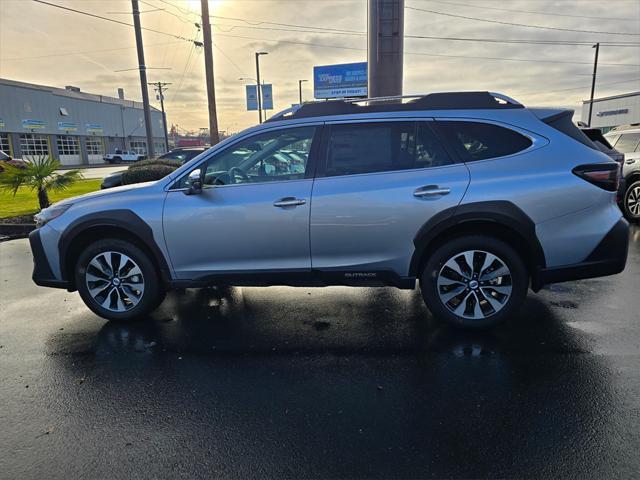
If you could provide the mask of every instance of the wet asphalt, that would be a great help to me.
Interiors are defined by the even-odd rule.
[[[192,290],[170,294],[158,311],[145,321],[129,325],[109,324],[88,311],[75,293],[37,287],[30,281],[31,259],[26,239],[0,243],[0,478],[11,478],[566,478],[638,478],[640,468],[640,228],[633,227],[627,270],[618,276],[557,285],[529,296],[520,314],[505,325],[486,333],[466,333],[445,327],[430,317],[417,291],[333,287],[321,289],[273,287]]]

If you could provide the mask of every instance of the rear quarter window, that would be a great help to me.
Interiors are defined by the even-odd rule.
[[[481,122],[449,121],[438,121],[438,125],[443,131],[448,141],[464,162],[483,160],[516,154],[532,146],[532,141],[527,137],[510,129],[492,124]]]

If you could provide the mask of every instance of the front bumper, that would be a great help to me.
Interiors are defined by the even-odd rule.
[[[47,259],[40,236],[40,230],[36,229],[29,234],[29,240],[34,262],[34,268],[32,278],[35,283],[40,286],[59,288],[68,288],[68,282],[56,279]]]
[[[598,245],[584,261],[576,264],[547,268],[540,268],[533,274],[531,287],[533,291],[539,291],[543,285],[547,284],[612,275],[623,271],[626,264],[629,240],[629,223],[622,217],[611,229]]]

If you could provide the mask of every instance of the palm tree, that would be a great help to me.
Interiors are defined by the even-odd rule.
[[[50,206],[48,191],[63,190],[70,186],[77,181],[83,178],[80,170],[69,170],[61,174],[55,173],[61,166],[60,162],[49,156],[39,156],[28,162],[26,162],[26,166],[21,168],[5,163],[3,164],[4,172],[0,173],[0,190],[7,190],[13,192],[14,197],[20,187],[28,187],[37,192],[40,209],[46,208]]]

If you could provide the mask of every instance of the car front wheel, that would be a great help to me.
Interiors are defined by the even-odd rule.
[[[127,321],[142,318],[156,308],[162,299],[162,289],[155,266],[147,254],[138,247],[130,242],[115,238],[96,241],[87,247],[80,255],[76,265],[75,274],[76,286],[85,304],[96,314],[106,319],[116,321]]]
[[[420,284],[424,300],[434,315],[453,325],[466,328],[485,328],[495,326],[513,315],[524,301],[528,287],[528,275],[523,261],[514,249],[502,241],[489,236],[466,236],[453,239],[438,247],[428,259],[421,275]]]

